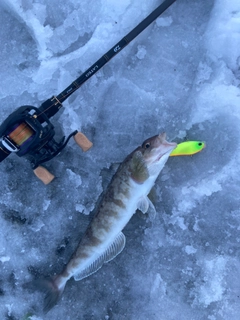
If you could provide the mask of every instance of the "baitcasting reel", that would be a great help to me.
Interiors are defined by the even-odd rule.
[[[50,183],[54,177],[48,170],[39,165],[50,160],[62,151],[67,144],[72,135],[77,144],[86,152],[93,145],[84,135],[76,130],[68,136],[66,140],[64,136],[59,143],[54,138],[55,132],[54,128],[47,115],[47,111],[43,112],[41,108],[37,108],[32,106],[22,106],[15,111],[4,121],[0,127],[0,162],[4,160],[11,152],[15,153],[20,157],[25,156],[30,162],[36,176],[46,184]]]

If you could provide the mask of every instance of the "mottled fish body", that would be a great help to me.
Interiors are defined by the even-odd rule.
[[[96,214],[88,227],[75,252],[71,258],[63,272],[54,279],[51,283],[47,283],[48,289],[46,290],[45,305],[44,310],[47,311],[51,309],[57,301],[60,295],[63,291],[67,281],[72,277],[76,280],[80,280],[90,275],[98,270],[105,263],[111,260],[119,254],[123,249],[125,245],[125,237],[122,231],[138,208],[144,213],[148,212],[149,205],[152,205],[147,196],[154,185],[155,181],[167,160],[172,150],[176,147],[176,143],[170,143],[165,140],[166,136],[164,132],[147,140],[139,147],[131,153],[119,167],[112,179],[99,206],[96,211]]]

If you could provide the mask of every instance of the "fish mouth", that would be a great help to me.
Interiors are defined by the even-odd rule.
[[[177,146],[178,145],[174,142],[168,142],[166,139],[166,133],[164,132],[153,137],[146,141],[148,142],[151,147],[149,151],[146,155],[145,160],[148,164],[151,164],[160,162],[162,157],[170,154],[172,150],[176,148]]]
[[[166,138],[166,133],[164,132],[160,134],[159,133],[158,139],[159,139],[161,143],[159,147],[159,149],[162,149],[160,154],[159,159],[164,155],[172,151],[173,150],[177,147],[177,143],[173,142],[169,142],[166,140],[167,136]]]
[[[166,140],[165,139],[165,135],[164,138],[162,141],[161,145],[159,146],[160,147],[155,149],[159,149],[159,153],[157,150],[158,155],[155,161],[153,162],[157,162],[160,161],[160,160],[164,155],[169,154],[177,147],[177,143],[173,142],[169,142]]]
[[[166,141],[169,146],[168,150],[166,150],[163,154],[162,152],[156,160],[157,163],[164,155],[165,155],[169,153],[177,147],[177,143],[170,143]]]

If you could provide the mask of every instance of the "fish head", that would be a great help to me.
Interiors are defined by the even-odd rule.
[[[172,150],[176,148],[177,144],[166,141],[166,135],[167,134],[163,133],[152,137],[144,141],[143,144],[133,151],[126,159],[130,173],[131,178],[136,182],[141,184],[145,182],[148,178],[153,177],[155,180],[164,166]]]
[[[141,152],[143,156],[145,163],[149,169],[152,166],[156,167],[157,166],[161,167],[160,171],[161,170],[168,158],[173,149],[177,148],[177,144],[173,142],[168,142],[166,139],[166,133],[162,133],[160,134],[152,137],[144,141],[140,149]]]

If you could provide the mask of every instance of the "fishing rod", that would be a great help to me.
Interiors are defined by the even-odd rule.
[[[116,55],[124,48],[165,11],[177,0],[165,0],[151,13],[131,31],[125,36],[108,51],[79,77],[75,80],[65,89],[59,94],[43,102],[39,108],[32,106],[21,106],[15,111],[4,121],[0,127],[0,163],[11,153],[15,153],[20,157],[25,156],[30,162],[33,170],[37,177],[47,184],[53,180],[54,176],[45,168],[40,165],[48,161],[61,152],[68,142],[71,137],[74,137],[75,142],[85,151],[91,148],[92,144],[84,134],[76,130],[67,137],[66,141],[64,136],[59,143],[54,139],[55,131],[53,126],[49,119],[55,115],[62,107],[62,103],[107,63],[111,59]]]
[[[177,0],[166,0],[160,5],[150,14],[131,31],[125,36],[98,60],[90,67],[78,78],[70,85],[57,96],[47,100],[41,105],[39,109],[46,114],[49,118],[54,115],[62,107],[62,103],[84,83],[98,71],[111,59],[115,56],[124,48],[155,20],[156,20],[158,16],[162,14],[167,8],[173,4]]]

